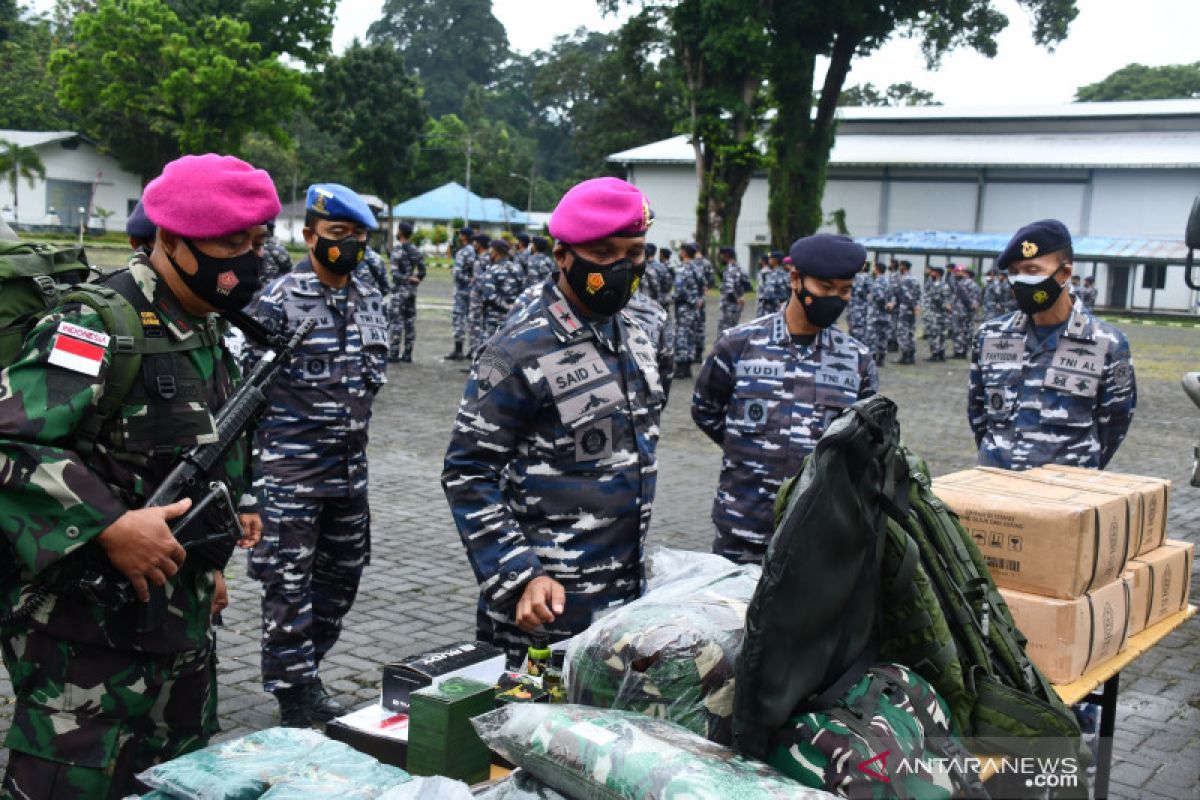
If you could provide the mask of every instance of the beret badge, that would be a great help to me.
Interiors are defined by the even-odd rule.
[[[1036,243],[1028,241],[1023,241],[1021,244],[1021,250],[1023,258],[1031,258],[1037,255],[1038,251],[1038,247]]]

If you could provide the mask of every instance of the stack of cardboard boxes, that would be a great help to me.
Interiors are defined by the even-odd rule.
[[[933,492],[955,512],[980,549],[1021,631],[1027,636],[1029,656],[1053,683],[1067,683],[1122,651],[1129,637],[1187,606],[1194,545],[1165,539],[1170,481],[1063,466],[1048,466],[1017,473],[981,467],[936,478]]]

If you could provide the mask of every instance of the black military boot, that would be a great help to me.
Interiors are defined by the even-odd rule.
[[[881,368],[886,365],[885,358],[886,354],[882,353],[874,354],[874,360],[876,364],[877,368]]]
[[[411,349],[406,349],[402,355],[398,360],[402,363],[412,363],[412,353]]]
[[[307,694],[308,712],[309,717],[315,722],[324,723],[347,713],[346,707],[330,696],[319,680],[313,683],[304,685]]]
[[[399,363],[401,359],[398,353],[389,353],[388,359],[388,363]]]
[[[280,726],[300,728],[309,727],[314,723],[309,714],[308,686],[303,685],[286,688],[277,689],[273,692],[280,706]]]
[[[673,375],[674,379],[690,378],[692,377],[691,362],[680,362],[676,364]]]
[[[902,365],[910,365],[915,363],[914,353],[911,351],[902,351],[901,358],[895,363]]]
[[[458,361],[464,359],[463,350],[463,345],[462,341],[455,341],[453,352],[444,357],[444,360]]]

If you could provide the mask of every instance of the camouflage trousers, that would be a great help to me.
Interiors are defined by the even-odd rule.
[[[485,330],[485,314],[483,298],[477,283],[472,289],[469,297],[468,328],[469,352],[473,357],[486,341]]]
[[[884,356],[888,351],[888,346],[892,331],[892,323],[890,315],[873,321],[869,326],[869,343],[873,354],[877,356]]]
[[[392,292],[389,310],[390,344],[390,356],[394,358],[402,353],[411,354],[416,339],[416,292],[410,289],[398,289]]]
[[[712,553],[723,557],[736,564],[761,564],[769,543],[770,536],[765,537],[759,542],[727,533],[718,529],[712,547]]]
[[[955,355],[964,355],[967,351],[972,325],[972,320],[970,314],[954,312],[951,317],[950,333]]]
[[[931,316],[925,318],[925,332],[930,354],[935,355],[945,354],[947,321],[944,316]]]
[[[694,360],[699,361],[703,360],[704,343],[706,340],[706,304],[702,303],[695,313],[693,319],[693,323],[692,343],[694,351]]]
[[[470,294],[469,289],[456,289],[453,296],[452,312],[451,317],[454,343],[461,343],[466,339],[469,311],[469,302]]]
[[[722,302],[720,305],[720,318],[717,333],[718,338],[727,330],[738,325],[741,317],[742,307],[735,302],[731,303]]]
[[[21,800],[106,800],[145,790],[133,776],[148,767],[204,747],[218,728],[215,647],[211,644],[198,651],[162,655],[126,651],[62,640],[37,631],[18,631],[4,630],[0,645],[16,699],[12,722],[4,743],[11,751],[0,795]]]
[[[865,309],[856,308],[851,306],[848,316],[848,321],[849,331],[852,337],[861,342],[865,343],[869,341],[868,316],[864,313]]]
[[[914,313],[910,312],[905,313],[903,312],[897,317],[896,324],[896,339],[901,353],[914,353],[916,349],[915,333],[916,323],[916,318]]]
[[[340,636],[342,622],[354,602],[361,576],[369,557],[369,511],[367,494],[336,498],[312,498],[270,489],[264,491],[262,539],[251,553],[249,574],[263,583],[262,611],[263,623],[261,668],[264,687],[268,692],[317,681],[320,662]]]
[[[688,305],[681,305],[677,304],[675,308],[676,315],[675,334],[675,360],[677,364],[689,364],[694,360],[696,346],[695,341],[695,320],[696,312],[694,308]]]

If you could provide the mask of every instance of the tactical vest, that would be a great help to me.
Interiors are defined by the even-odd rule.
[[[132,306],[141,328],[130,335],[114,332],[112,347],[137,369],[123,396],[108,401],[118,403],[116,413],[95,414],[85,419],[77,432],[76,450],[86,458],[97,455],[91,464],[130,505],[139,505],[175,464],[180,453],[193,446],[217,440],[213,412],[228,399],[233,380],[224,358],[214,359],[214,374],[205,378],[187,355],[189,351],[220,345],[224,327],[214,316],[193,330],[193,335],[182,341],[174,339],[129,270],[121,270],[88,291],[116,295]],[[136,477],[131,483],[127,471]]]

